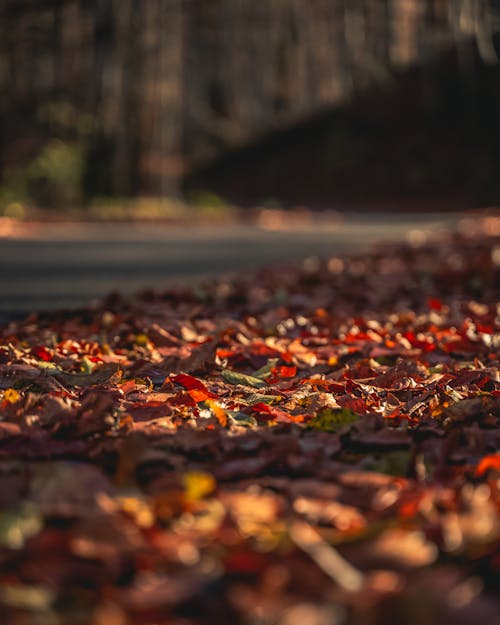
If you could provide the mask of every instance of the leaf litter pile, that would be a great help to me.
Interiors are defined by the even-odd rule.
[[[149,292],[129,302],[114,294],[95,309],[27,318],[0,329],[0,609],[1,623],[55,625],[253,624],[260,625],[496,624],[500,622],[500,461],[499,300],[500,238],[476,228],[475,233],[452,235],[419,246],[386,246],[365,256],[319,260],[162,293]]]

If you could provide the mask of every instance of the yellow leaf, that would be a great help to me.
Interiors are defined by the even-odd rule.
[[[359,417],[353,411],[343,408],[345,409],[325,409],[319,412],[307,425],[310,428],[326,431],[335,432],[358,421]]]
[[[118,497],[117,502],[119,506],[124,512],[133,517],[137,524],[142,527],[151,527],[154,523],[154,516],[150,507],[146,502],[139,498],[131,496],[126,497]]]
[[[8,388],[4,393],[4,398],[8,403],[13,404],[19,401],[20,399],[20,395],[16,390],[12,388]]]
[[[91,374],[94,369],[95,369],[96,365],[95,363],[90,360],[87,356],[84,356],[81,362],[81,371],[86,374]]]
[[[216,482],[213,476],[210,474],[202,472],[188,472],[183,477],[183,482],[185,490],[185,499],[189,502],[194,502],[205,497],[213,492],[216,487]]]
[[[0,604],[11,608],[39,613],[46,612],[54,601],[55,597],[53,592],[47,588],[42,586],[34,586],[14,584],[2,584],[0,591]]]
[[[140,346],[146,347],[148,345],[149,341],[149,337],[145,334],[137,334],[135,338],[135,343]]]

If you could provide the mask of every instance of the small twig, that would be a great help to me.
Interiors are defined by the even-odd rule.
[[[291,526],[290,531],[290,536],[293,542],[301,549],[310,556],[320,569],[324,572],[340,587],[344,590],[351,592],[356,592],[361,590],[364,585],[364,577],[363,573],[353,566],[339,554],[339,552],[326,542],[321,536],[318,531],[305,521],[294,521]]]

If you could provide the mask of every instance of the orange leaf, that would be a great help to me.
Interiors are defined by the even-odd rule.
[[[19,401],[20,397],[20,395],[16,390],[12,388],[9,388],[5,390],[4,395],[4,400],[9,403],[13,404]]]
[[[227,415],[224,409],[214,400],[208,399],[206,403],[217,418],[219,422],[222,427],[226,427],[227,423]]]
[[[277,378],[291,378],[295,376],[297,372],[297,367],[293,366],[281,365],[283,366],[274,367],[272,370],[273,376]]]

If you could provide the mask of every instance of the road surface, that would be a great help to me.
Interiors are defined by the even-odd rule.
[[[189,229],[155,224],[51,224],[39,225],[21,236],[0,239],[0,321],[35,310],[48,310],[85,305],[113,290],[130,294],[146,287],[165,288],[174,283],[180,283],[240,270],[253,269],[264,265],[298,260],[313,256],[335,256],[367,250],[376,242],[401,240],[407,237],[419,239],[443,229],[456,227],[458,215],[370,215],[353,216],[326,223],[295,224],[293,228],[268,229],[253,225],[230,225],[222,227],[197,226]]]

